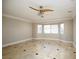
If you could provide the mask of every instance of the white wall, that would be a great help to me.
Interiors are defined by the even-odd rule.
[[[32,32],[33,32],[32,35],[33,35],[33,38],[53,38],[53,39],[61,39],[61,40],[65,40],[65,41],[73,41],[73,20],[65,20],[65,21],[62,21],[57,23],[58,24],[58,23],[64,23],[65,28],[64,28],[64,35],[62,35],[62,36],[58,34],[39,34],[36,32],[37,31],[37,24],[39,24],[39,23],[34,24],[34,23],[32,24],[32,28],[33,29]],[[55,23],[51,23],[51,24],[55,24]],[[41,24],[44,24],[44,23],[41,23]],[[49,23],[50,24],[50,23]],[[60,36],[61,36],[61,37]]]
[[[29,23],[23,21],[17,20],[11,18],[5,17],[3,15],[2,23],[3,27],[2,25],[2,31],[3,29],[2,34],[2,44],[4,45],[15,42],[23,40],[28,39],[32,37],[32,25],[33,24]]]
[[[73,16],[72,15],[73,20],[73,44],[76,49],[76,0],[73,0],[73,7],[74,5],[73,9],[73,13],[72,14]]]
[[[39,24],[39,23],[29,23],[24,21],[16,20],[11,18],[8,18],[8,17],[3,17],[2,24],[3,26],[2,26],[3,28],[2,29],[3,31],[2,31],[2,43],[3,43],[3,45],[9,44],[8,43],[16,42],[16,41],[21,41],[22,40],[28,39],[33,37],[33,38],[53,38],[54,39],[55,38],[55,39],[61,39],[61,40],[65,40],[65,41],[73,41],[73,37],[74,37],[74,45],[75,45],[75,36],[73,36],[73,32],[75,32],[75,30],[73,31],[73,29],[75,29],[75,28],[73,28],[73,24],[74,24],[74,27],[75,27],[75,23],[73,22],[73,20],[65,20],[65,21],[56,22],[55,23],[53,22],[53,23],[51,23],[51,24],[56,24],[57,23],[58,24],[58,23],[64,23],[64,26],[65,26],[65,30],[64,30],[65,32],[64,32],[64,35],[62,35],[62,36],[58,34],[55,35],[55,34],[37,34],[37,24]],[[41,23],[41,24],[45,24],[45,23]],[[50,23],[49,23],[50,24]],[[75,35],[75,34],[74,35]],[[61,37],[60,37],[61,36]]]
[[[75,48],[76,46],[76,19],[73,19],[73,44]]]
[[[68,20],[70,21],[65,21],[64,24],[65,24],[64,29],[65,29],[64,40],[71,41],[73,41],[73,20]]]

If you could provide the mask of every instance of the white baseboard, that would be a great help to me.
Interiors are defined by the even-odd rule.
[[[47,40],[56,40],[61,41],[67,43],[74,43],[72,41],[68,41],[60,39],[48,38],[33,38],[31,39],[40,40],[40,39]]]
[[[2,47],[6,47],[16,44],[20,43],[31,40],[33,39],[36,40],[42,39],[41,40],[43,39],[44,40],[56,40],[68,43],[74,43],[71,41],[67,41],[58,39],[50,38],[30,38],[26,39],[14,42],[3,45],[2,46]]]
[[[28,39],[21,40],[19,41],[13,42],[3,45],[2,46],[2,47],[6,47],[16,44],[21,43],[27,41],[32,40],[32,38],[28,38]]]

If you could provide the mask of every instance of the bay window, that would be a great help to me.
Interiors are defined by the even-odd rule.
[[[62,24],[53,24],[49,25],[51,24],[47,25],[37,25],[37,33],[50,34],[56,34],[61,33],[59,34],[64,34],[64,23],[60,23]]]

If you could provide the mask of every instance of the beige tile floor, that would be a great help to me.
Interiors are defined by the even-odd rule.
[[[48,40],[30,40],[32,41],[25,42],[18,44],[3,48],[3,55],[2,53],[3,59],[76,59],[75,47],[74,49],[72,45],[73,44],[66,43],[60,42],[62,41]]]

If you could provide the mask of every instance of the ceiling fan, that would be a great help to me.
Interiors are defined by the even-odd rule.
[[[46,9],[42,6],[40,6],[39,9],[34,8],[32,7],[28,7],[34,10],[40,12],[38,13],[41,17],[45,17],[42,15],[46,12],[50,11],[54,11],[55,10],[47,9]]]

